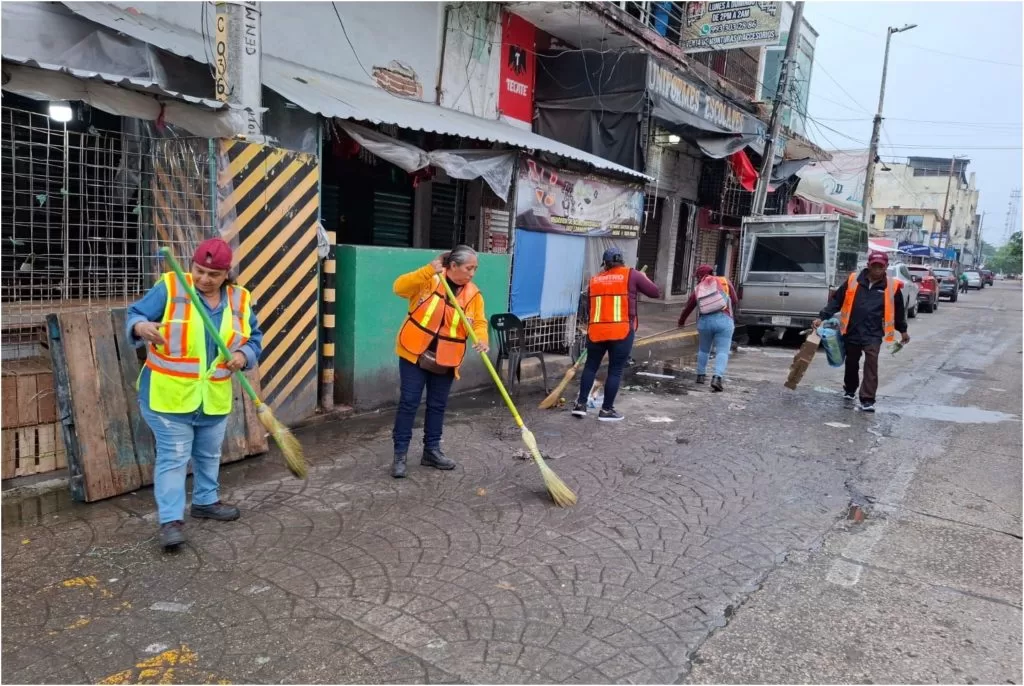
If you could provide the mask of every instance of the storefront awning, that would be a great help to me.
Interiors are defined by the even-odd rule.
[[[395,125],[406,128],[499,143],[523,149],[546,152],[589,164],[598,169],[652,181],[652,178],[634,170],[537,134],[497,121],[480,118],[430,103],[401,98],[381,89],[322,72],[269,55],[263,54],[262,77],[264,85],[307,111],[329,117]],[[141,13],[130,13],[107,2],[73,2],[65,4],[73,11],[93,21],[178,55],[209,64],[209,52],[200,34],[188,28],[172,25]]]
[[[384,90],[327,74],[265,55],[262,76],[265,85],[303,109],[329,117],[366,121],[376,124],[389,124],[407,128],[504,144],[519,148],[546,152],[589,164],[598,169],[615,172],[651,181],[650,177],[634,170],[529,131],[517,128],[500,121],[492,121],[428,103],[398,97]]]

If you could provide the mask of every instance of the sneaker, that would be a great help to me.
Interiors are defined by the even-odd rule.
[[[195,518],[206,518],[221,521],[233,521],[239,519],[240,515],[240,510],[236,507],[219,501],[209,505],[200,505],[192,504],[190,511],[190,515]]]
[[[159,535],[160,543],[164,549],[175,549],[186,541],[183,529],[185,523],[181,521],[173,521],[165,523],[160,526]]]
[[[856,393],[854,392],[844,392],[844,393],[843,397],[845,401],[851,401],[851,402],[856,400]]]
[[[873,401],[867,402],[862,401],[859,409],[863,412],[874,413],[875,411],[875,404]]]
[[[599,412],[598,420],[604,422],[616,422],[624,420],[626,418],[614,409],[608,410],[603,409]]]
[[[457,465],[454,461],[444,455],[440,448],[424,449],[420,465],[431,467],[441,470],[452,470]]]
[[[705,384],[706,380],[706,375],[704,374],[698,374],[696,377],[696,383],[699,384]]]
[[[587,407],[585,403],[580,403],[575,403],[571,412],[572,416],[579,418],[584,418],[587,414]]]

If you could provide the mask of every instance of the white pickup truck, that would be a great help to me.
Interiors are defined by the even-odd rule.
[[[770,328],[782,333],[786,330],[802,330],[808,328],[843,279],[867,259],[868,231],[865,223],[837,214],[827,215],[782,215],[744,218],[741,231],[741,267],[738,287],[740,299],[736,320],[738,324],[746,326],[750,341],[757,342]]]

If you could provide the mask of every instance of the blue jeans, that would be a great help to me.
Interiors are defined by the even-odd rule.
[[[193,505],[210,505],[218,502],[219,471],[222,448],[228,417],[205,415],[200,411],[187,415],[169,415],[153,411],[140,402],[141,414],[156,438],[156,462],[154,470],[154,494],[157,505],[160,524],[184,519],[186,478],[190,458],[193,466]]]
[[[614,409],[614,404],[619,388],[623,371],[632,350],[635,335],[635,331],[631,331],[625,339],[613,341],[592,342],[588,340],[586,364],[581,378],[580,393],[577,403],[586,404],[598,370],[606,352],[609,358],[607,379],[605,383],[603,409],[609,411]]]
[[[717,312],[712,314],[699,316],[697,326],[699,338],[699,346],[697,358],[697,375],[705,375],[713,343],[716,351],[714,376],[724,377],[730,352],[735,325],[734,320],[724,312]]]
[[[454,379],[454,371],[444,375],[438,375],[424,370],[403,358],[399,358],[400,384],[400,398],[393,431],[394,450],[396,454],[407,452],[411,441],[413,427],[424,389],[426,387],[426,406],[424,426],[424,450],[440,450],[446,406]]]

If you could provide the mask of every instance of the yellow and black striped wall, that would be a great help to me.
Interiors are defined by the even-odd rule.
[[[249,142],[221,138],[217,143],[216,214],[221,235],[235,250],[239,283],[252,291],[258,316],[264,335],[264,351],[259,364],[264,398],[281,421],[292,424],[316,413],[318,384],[317,371],[320,297],[317,240],[319,196],[319,170],[317,156]]]

